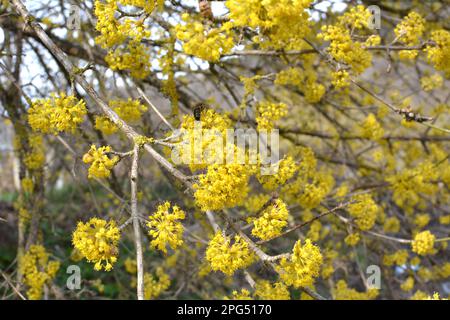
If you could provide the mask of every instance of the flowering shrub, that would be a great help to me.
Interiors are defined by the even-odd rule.
[[[71,13],[73,7],[63,1],[55,7],[51,1],[0,0],[0,26],[4,35],[0,68],[0,164],[0,269],[6,285],[0,285],[1,297],[37,299],[177,299],[441,299],[449,296],[445,283],[450,276],[448,203],[450,199],[449,126],[450,34],[448,30],[448,12],[441,1],[383,2],[380,30],[368,1],[256,0],[197,1],[81,0],[79,22]],[[82,290],[64,290],[70,264],[80,268]]]

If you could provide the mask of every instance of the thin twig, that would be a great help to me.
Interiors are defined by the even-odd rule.
[[[138,172],[139,150],[140,149],[138,145],[135,145],[132,163],[130,181],[131,179],[131,211],[133,220],[133,224],[134,236],[136,252],[137,274],[137,294],[138,300],[144,300],[144,270],[143,259],[142,236],[139,220],[137,205],[137,190]]]

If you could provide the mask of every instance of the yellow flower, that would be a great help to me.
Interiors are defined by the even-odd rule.
[[[287,225],[287,221],[289,216],[288,210],[286,205],[281,199],[277,199],[259,214],[261,215],[253,221],[254,227],[252,230],[252,234],[257,237],[261,239],[266,240],[270,239],[281,234],[281,230]]]
[[[425,20],[421,16],[421,15],[415,12],[410,12],[396,27],[394,31],[399,41],[400,41],[409,46],[413,46],[419,44],[420,38],[423,34],[425,30]],[[415,50],[403,50],[399,52],[399,57],[407,59],[412,59],[416,57],[419,51]]]
[[[414,278],[411,276],[409,276],[400,286],[403,291],[411,291],[413,289],[414,285]]]
[[[352,199],[357,202],[349,205],[347,210],[350,214],[355,220],[355,224],[362,230],[368,230],[372,228],[375,223],[379,209],[377,205],[373,200],[370,195],[366,194],[358,195]]]
[[[95,119],[95,128],[100,131],[104,134],[106,135],[110,135],[116,133],[118,130],[117,126],[110,120],[105,116],[97,116]]]
[[[55,276],[61,264],[57,261],[49,261],[49,255],[42,245],[31,245],[27,252],[23,256],[20,260],[19,267],[20,272],[23,276],[23,282],[28,287],[27,294],[28,298],[32,300],[37,300],[42,298],[43,290],[44,285],[49,283]]]
[[[420,79],[421,87],[422,87],[424,91],[431,91],[438,88],[442,87],[443,83],[443,79],[441,75],[437,73],[430,76],[425,76]]]
[[[378,296],[379,292],[379,290],[375,289],[369,289],[368,291],[364,292],[359,292],[353,289],[349,288],[348,289],[347,283],[343,280],[339,280],[336,285],[336,287],[332,289],[333,298],[336,300],[369,300],[374,299]]]
[[[88,177],[91,178],[95,177],[98,178],[108,178],[111,174],[110,170],[116,165],[119,160],[119,156],[115,156],[111,158],[108,157],[107,153],[113,152],[110,146],[103,146],[97,149],[96,145],[92,145],[89,151],[83,157],[83,162],[91,165],[88,171]]]
[[[314,284],[315,278],[319,276],[320,267],[321,267],[323,259],[319,248],[312,244],[311,240],[307,239],[302,247],[301,240],[297,241],[289,258],[283,258],[280,262],[276,269],[284,283],[290,286],[299,287],[311,286]]]
[[[127,272],[133,275],[135,275],[137,271],[137,264],[135,259],[132,259],[128,257],[125,261],[124,263],[125,269]]]
[[[182,238],[183,228],[182,224],[177,220],[183,220],[185,217],[185,213],[177,206],[173,206],[171,210],[171,202],[166,202],[158,206],[157,210],[153,215],[149,216],[149,222],[146,224],[149,228],[149,234],[153,239],[151,242],[151,246],[167,253],[167,249],[166,246],[169,245],[173,250],[180,246],[183,242]]]
[[[255,289],[255,296],[263,300],[290,300],[290,294],[288,289],[285,284],[281,283],[282,282],[277,282],[272,285],[269,281],[263,280],[259,280],[261,281],[256,282]]]
[[[208,167],[206,174],[200,175],[198,183],[194,184],[195,194],[194,194],[197,205],[204,211],[211,210],[219,210],[236,206],[243,203],[248,193],[248,189],[249,171],[246,166],[239,164],[228,164],[224,165],[214,164]]]
[[[210,264],[213,271],[220,271],[230,276],[238,269],[244,268],[248,266],[253,262],[254,258],[253,252],[249,248],[248,244],[238,234],[234,238],[234,243],[231,245],[231,239],[223,234],[221,231],[218,231],[210,242],[206,251],[206,259]]]
[[[400,222],[398,218],[394,217],[390,217],[386,219],[383,226],[383,229],[385,232],[396,233],[400,231]]]
[[[272,130],[274,126],[274,122],[286,116],[287,114],[287,106],[283,103],[273,103],[265,101],[257,104],[258,117],[257,115],[256,120],[258,127],[258,131],[265,130],[269,131]]]
[[[438,70],[444,71],[446,76],[450,78],[450,64],[447,62],[450,61],[450,32],[444,29],[440,30],[433,31],[431,35],[431,39],[435,45],[428,45],[425,50],[427,53],[427,58],[434,66]]]
[[[352,233],[347,236],[344,240],[346,244],[350,246],[354,246],[358,244],[360,240],[360,235],[357,231],[356,233]]]
[[[374,114],[370,113],[366,118],[363,123],[362,126],[362,137],[373,140],[375,141],[380,139],[383,137],[384,133],[383,127],[381,125],[377,120]]]
[[[225,297],[224,300],[252,300],[250,293],[247,289],[243,289],[240,291],[233,290],[231,298]]]
[[[161,293],[169,288],[171,283],[169,275],[168,276],[160,266],[156,270],[156,276],[148,273],[144,273],[144,298],[147,300],[153,299],[158,297]]]
[[[143,112],[147,111],[147,107],[141,104],[139,100],[133,100],[130,98],[125,101],[117,100],[113,100],[109,101],[109,105],[117,114],[121,119],[127,122],[134,123],[140,120]]]
[[[120,231],[115,222],[113,221],[108,222],[102,219],[96,218],[92,218],[87,223],[79,222],[76,229],[73,234],[72,241],[75,248],[90,262],[95,263],[94,269],[98,271],[102,270],[109,271],[113,268],[113,264],[117,261],[118,251],[118,242],[120,239]]]
[[[412,251],[420,255],[422,255],[433,254],[435,251],[433,247],[434,247],[435,237],[431,232],[427,230],[419,233],[415,236],[413,241],[412,242]]]
[[[183,42],[183,48],[186,53],[208,61],[216,62],[220,59],[221,55],[229,53],[234,46],[234,43],[232,31],[233,24],[229,22],[225,22],[221,27],[217,28],[208,27],[202,23],[197,21],[191,21],[190,15],[186,14],[181,17],[186,24],[179,24],[175,26],[175,33],[177,38]]]
[[[68,96],[62,92],[58,98],[56,94],[52,94],[50,99],[41,99],[34,101],[28,112],[28,121],[33,130],[44,133],[50,133],[56,135],[60,132],[66,132],[73,133],[78,126],[83,122],[83,119],[87,112],[85,104],[83,100],[78,100],[74,95]]]

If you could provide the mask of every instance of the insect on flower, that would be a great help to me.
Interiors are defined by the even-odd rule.
[[[193,112],[194,118],[196,121],[200,121],[201,119],[201,115],[202,111],[206,110],[208,107],[205,103],[201,102],[197,104],[193,107]]]

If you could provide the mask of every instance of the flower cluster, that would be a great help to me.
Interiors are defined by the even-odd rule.
[[[254,226],[252,230],[252,234],[260,239],[267,240],[279,235],[281,231],[287,224],[289,213],[286,205],[281,199],[277,199],[261,212],[260,216],[253,221]]]
[[[155,7],[155,1],[148,1],[122,0],[118,1],[114,0],[107,0],[104,2],[96,0],[94,12],[97,18],[96,30],[102,33],[96,38],[96,42],[106,49],[123,43],[128,37],[132,42],[139,43],[144,38],[150,37],[150,31],[145,28],[143,19],[133,19],[127,18],[122,23],[117,19],[115,15],[118,9],[119,2],[125,5],[130,5],[143,8],[147,13],[151,13]]]
[[[429,161],[425,161],[412,168],[407,168],[402,171],[390,176],[386,177],[386,181],[390,183],[393,190],[393,200],[400,208],[408,209],[419,203],[420,199],[420,194],[425,194],[429,195],[435,193],[437,189],[436,185],[432,183],[438,176],[438,173],[433,164]]]
[[[182,163],[188,163],[191,170],[194,171],[206,168],[208,164],[219,163],[223,163],[227,152],[228,148],[234,148],[234,144],[226,142],[227,130],[231,126],[231,122],[229,118],[216,112],[212,109],[206,108],[200,111],[200,121],[196,121],[192,115],[184,116],[181,126],[181,139],[176,145],[176,151],[182,160]]]
[[[264,101],[266,102],[260,102],[257,106],[258,116],[256,117],[256,121],[258,126],[258,130],[265,130],[269,131],[273,129],[274,125],[274,122],[278,120],[287,115],[287,106],[283,103],[273,103]]]
[[[147,273],[144,274],[144,298],[147,300],[153,299],[158,297],[161,293],[169,288],[171,283],[169,275],[168,276],[160,266],[156,270],[156,278],[154,275]]]
[[[441,70],[445,73],[447,77],[450,77],[450,64],[447,62],[450,61],[450,32],[446,30],[437,30],[432,32],[431,39],[436,45],[428,45],[425,50],[426,50],[428,59],[434,66],[437,70]]]
[[[246,241],[244,241],[238,234],[234,238],[234,243],[231,243],[231,239],[220,231],[218,231],[210,242],[206,251],[206,259],[210,264],[213,271],[220,271],[227,275],[231,276],[236,270],[247,267],[254,261],[254,254],[250,249]]]
[[[338,24],[323,26],[322,31],[317,37],[330,42],[327,52],[331,55],[334,60],[340,64],[350,67],[351,71],[356,75],[361,74],[364,70],[370,66],[372,59],[372,55],[364,48],[373,43],[377,43],[378,39],[371,37],[367,38],[368,43],[356,41],[354,39],[357,31],[367,27],[370,16],[370,12],[363,5],[359,5],[352,8],[338,19]],[[349,71],[340,67],[332,73],[333,85],[337,88],[347,87],[349,83]]]
[[[400,266],[404,265],[407,262],[409,255],[407,250],[400,250],[388,255],[384,255],[383,260],[383,264],[387,266],[391,266],[395,265]]]
[[[87,112],[85,104],[83,100],[78,100],[74,95],[68,96],[62,92],[59,97],[54,94],[52,94],[50,99],[41,99],[34,101],[28,111],[28,121],[33,130],[44,133],[58,134],[60,132],[66,132],[73,133],[82,121]]]
[[[100,131],[104,134],[106,135],[110,135],[116,133],[118,130],[117,126],[107,117],[105,116],[97,116],[95,119],[95,128]]]
[[[438,88],[442,87],[443,83],[443,79],[441,75],[437,73],[429,76],[425,76],[420,79],[421,86],[424,91],[431,91]]]
[[[362,137],[373,140],[375,141],[380,139],[383,137],[384,133],[383,127],[381,125],[377,120],[375,115],[371,113],[365,118],[365,119],[362,125]]]
[[[234,46],[232,31],[233,24],[230,22],[226,22],[219,28],[212,28],[197,21],[191,21],[189,14],[183,14],[182,18],[185,24],[179,24],[175,27],[176,37],[183,42],[183,48],[185,53],[195,56],[204,60],[215,62],[220,59],[221,55],[229,53]]]
[[[121,119],[127,122],[133,123],[138,122],[141,118],[143,112],[147,111],[147,107],[141,104],[139,100],[134,100],[130,98],[126,101],[118,100],[113,100],[109,101],[109,105],[117,114]]]
[[[118,244],[120,237],[120,231],[115,222],[113,221],[108,222],[102,219],[96,218],[92,218],[87,223],[79,222],[76,229],[73,234],[72,241],[75,248],[90,262],[95,263],[94,269],[98,271],[102,270],[109,271],[113,268],[113,264],[117,261],[118,251]]]
[[[280,85],[295,85],[304,95],[306,101],[310,103],[316,103],[320,101],[325,93],[326,89],[323,85],[317,82],[317,75],[314,71],[313,65],[311,59],[306,59],[305,64],[310,67],[305,70],[301,68],[288,68],[279,72],[276,77],[274,83]]]
[[[269,168],[269,170],[274,170],[273,174],[257,175],[258,180],[266,190],[273,190],[280,186],[284,185],[287,181],[293,177],[297,171],[297,166],[292,156],[288,156],[278,162],[278,163],[271,165],[275,168]]]
[[[255,283],[255,291],[254,295],[262,300],[290,300],[290,295],[289,290],[285,284],[281,282],[277,282],[272,285],[269,281],[261,280]]]
[[[302,245],[300,240],[295,244],[290,258],[283,258],[280,262],[279,266],[277,266],[277,271],[280,275],[280,277],[286,285],[297,287],[306,287],[314,285],[315,278],[319,276],[319,272],[323,261],[323,258],[319,248],[313,244],[310,239],[306,239],[304,245]]]
[[[427,230],[419,233],[415,235],[414,239],[411,244],[412,246],[412,251],[420,255],[425,255],[432,254],[436,251],[434,249],[435,237],[431,232]]]
[[[28,138],[29,150],[24,157],[24,162],[26,166],[29,170],[37,170],[42,168],[45,162],[45,152],[43,140],[42,136],[38,134],[31,134]]]
[[[398,41],[400,41],[408,46],[412,46],[416,45],[420,42],[420,38],[423,34],[425,30],[425,20],[421,16],[421,15],[415,12],[410,12],[396,27],[394,31]],[[417,50],[401,50],[399,53],[400,58],[413,59],[417,56],[418,52]]]
[[[269,48],[290,50],[301,49],[304,45],[303,37],[307,35],[310,31],[310,23],[308,20],[309,16],[306,10],[313,1],[311,0],[279,0],[275,1],[271,0],[266,1],[254,0],[228,0],[226,5],[230,11],[230,19],[235,26],[240,27],[248,27],[260,32],[253,40],[258,43],[264,48]]]
[[[379,208],[370,195],[366,194],[362,194],[354,197],[353,200],[355,203],[350,204],[347,209],[350,214],[354,219],[355,224],[362,230],[368,230],[372,228],[375,223],[378,214],[380,210]]]
[[[91,165],[88,171],[88,178],[108,178],[111,174],[110,170],[116,165],[119,160],[119,156],[115,156],[111,158],[108,157],[107,153],[111,152],[112,150],[110,146],[103,146],[97,149],[96,145],[92,145],[89,151],[83,157],[83,162]]]
[[[32,300],[38,300],[42,298],[43,290],[44,285],[49,283],[55,276],[61,264],[57,261],[49,261],[49,255],[42,245],[31,245],[26,253],[21,257],[19,266],[20,272],[23,276],[23,282],[28,287],[27,294],[28,298]]]
[[[185,217],[185,212],[177,206],[171,206],[170,202],[166,202],[158,206],[157,210],[153,215],[149,216],[149,221],[147,225],[149,229],[149,234],[153,239],[151,242],[151,246],[167,253],[167,249],[166,246],[168,245],[173,249],[175,249],[184,243],[182,239],[183,228],[182,224],[177,220],[183,220]]]
[[[339,280],[336,284],[336,287],[332,290],[334,300],[371,300],[376,298],[379,294],[379,290],[373,288],[369,289],[365,292],[359,292],[354,289],[348,288],[347,283],[343,280]]]
[[[193,185],[194,189],[196,190],[194,195],[197,204],[203,211],[212,210],[219,210],[236,206],[243,203],[248,193],[249,170],[246,166],[239,164],[229,164],[221,165],[215,164],[208,167],[206,174],[201,174],[199,178],[199,182]]]
[[[113,70],[121,70],[130,71],[131,76],[137,79],[143,79],[147,77],[150,73],[150,55],[147,49],[143,44],[132,42],[127,44],[126,49],[118,48],[113,51],[109,51],[105,59],[109,66]]]

